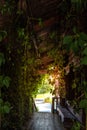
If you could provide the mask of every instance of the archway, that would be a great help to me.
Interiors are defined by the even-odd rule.
[[[66,97],[75,108],[76,109],[83,109],[83,115],[84,119],[83,124],[87,125],[86,119],[87,103],[87,78],[86,74],[87,70],[87,27],[86,20],[87,22],[87,2],[82,0],[78,1],[73,0],[69,1],[64,0],[60,2],[59,0],[55,0],[53,1],[49,0],[43,1],[30,0],[30,1],[26,0],[22,1],[23,0],[19,0],[9,1],[1,0],[0,3],[0,63],[0,121],[0,128],[2,124],[3,129],[7,128],[10,129],[20,128],[28,117],[33,112],[32,101],[32,97],[34,98],[38,91],[38,86],[41,81],[42,73],[46,73],[55,77],[55,82],[49,81],[55,85],[55,90],[54,92],[57,97],[58,90],[62,96]],[[49,78],[52,80],[52,77]],[[80,125],[77,126],[80,127]]]

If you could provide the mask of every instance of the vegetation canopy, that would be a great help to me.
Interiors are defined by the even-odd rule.
[[[43,1],[27,0],[21,1],[23,0],[1,0],[0,3],[0,127],[2,130],[6,129],[7,130],[21,130],[26,121],[29,117],[34,111],[33,103],[33,99],[38,93],[44,93],[49,91],[53,93],[60,92],[61,97],[65,98],[70,101],[70,104],[74,106],[76,110],[82,109],[83,113],[83,117],[85,117],[85,121],[83,121],[83,127],[76,123],[72,129],[79,130],[85,128],[87,129],[87,78],[86,74],[87,70],[87,23],[86,25],[87,17],[87,0],[63,0],[53,4],[49,2],[48,4]],[[51,74],[55,79],[50,78]],[[46,8],[41,10],[42,6]],[[51,4],[52,8],[47,5]]]

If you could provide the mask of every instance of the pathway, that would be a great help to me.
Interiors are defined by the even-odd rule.
[[[51,103],[36,103],[36,107],[37,107],[39,112],[51,112]]]
[[[54,114],[47,112],[38,112],[34,113],[28,126],[28,129],[26,130],[65,130],[62,124],[58,118],[59,117],[55,114]]]

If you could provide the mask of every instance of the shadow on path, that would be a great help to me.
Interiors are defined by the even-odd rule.
[[[55,114],[54,114],[47,112],[36,112],[38,113],[34,113],[32,117],[30,122],[29,122],[27,130],[65,130],[63,126],[63,125],[58,118],[59,117]]]

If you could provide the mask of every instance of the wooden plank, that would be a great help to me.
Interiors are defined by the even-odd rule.
[[[56,20],[59,20],[59,17],[51,17],[50,19],[43,21],[44,29],[45,28],[47,28],[53,25],[54,23],[55,25],[58,21]],[[39,31],[43,28],[43,27],[42,27],[38,24],[37,23],[34,27],[34,30],[38,32]]]
[[[58,118],[59,117],[55,114],[44,112],[37,112],[39,113],[34,113],[34,114],[29,124],[28,125],[28,129],[26,130],[64,130],[63,124],[62,124]]]

